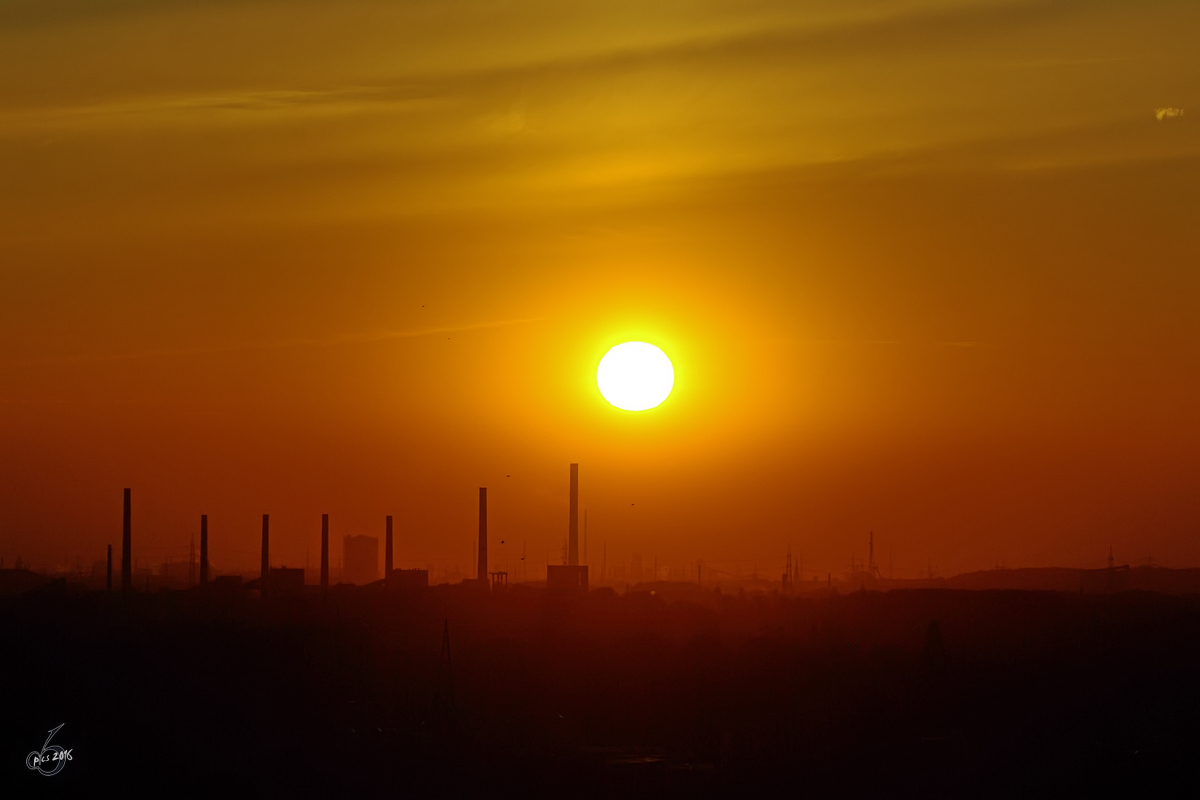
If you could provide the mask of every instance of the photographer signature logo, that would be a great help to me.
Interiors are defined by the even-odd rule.
[[[52,745],[51,741],[55,734],[63,727],[64,723],[50,731],[41,751],[34,751],[29,753],[26,760],[26,765],[28,769],[37,771],[44,776],[54,775],[61,771],[66,762],[72,760],[72,751],[57,745]]]

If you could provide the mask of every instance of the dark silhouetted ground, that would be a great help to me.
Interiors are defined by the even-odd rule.
[[[53,584],[1,601],[4,785],[15,796],[94,792],[170,796],[481,796],[490,792],[560,797],[873,796],[1163,795],[1200,789],[1200,598],[1132,592],[1105,594],[930,589],[787,598],[774,595],[731,596],[694,589],[618,595],[607,589],[569,598],[519,586],[495,595],[457,586],[394,594],[344,587],[261,603],[249,593],[190,591],[132,595],[77,594]],[[55,742],[74,751],[62,773],[46,778],[25,769],[24,758],[61,722]],[[452,682],[440,657],[445,620],[449,620]]]

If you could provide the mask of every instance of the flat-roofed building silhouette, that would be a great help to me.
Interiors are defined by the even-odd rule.
[[[429,571],[422,569],[393,569],[386,579],[388,587],[399,589],[410,589],[427,588],[429,584],[428,579]]]
[[[555,591],[588,592],[588,568],[585,564],[581,566],[561,565],[547,565],[547,589]]]
[[[304,588],[305,572],[302,568],[271,567],[269,575],[270,585],[270,594],[275,595],[290,595],[302,593]]]

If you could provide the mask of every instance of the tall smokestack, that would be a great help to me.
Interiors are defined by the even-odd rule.
[[[132,590],[132,565],[131,542],[131,488],[124,488],[122,551],[122,592],[126,594]]]
[[[329,519],[328,514],[322,514],[321,547],[320,584],[323,588],[328,588],[329,576]]]
[[[200,525],[201,529],[200,534],[200,586],[207,586],[209,574],[208,545],[207,515],[201,515]]]
[[[106,591],[111,593],[112,589],[112,546],[110,543],[107,547],[107,559],[106,582]]]
[[[479,530],[478,553],[478,568],[477,577],[481,584],[486,587],[488,579],[487,564],[487,489],[482,487],[479,490]]]
[[[579,562],[578,533],[578,464],[573,462],[570,466],[570,484],[568,554],[568,566],[578,566]]]
[[[385,545],[385,579],[389,579],[393,570],[393,517],[389,514],[386,518]]]
[[[268,593],[269,573],[269,514],[264,514],[262,520],[262,535],[261,558],[260,585],[260,597],[266,598]]]

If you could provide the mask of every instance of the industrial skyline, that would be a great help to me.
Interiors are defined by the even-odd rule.
[[[897,576],[891,564],[886,577],[875,558],[875,531],[867,531],[865,560],[851,553],[844,563],[828,570],[810,562],[806,571],[803,552],[793,555],[791,543],[782,557],[713,562],[702,557],[676,562],[653,557],[653,569],[644,568],[642,552],[631,552],[628,559],[609,562],[606,541],[600,566],[593,571],[580,555],[579,464],[569,464],[567,520],[562,559],[556,563],[548,554],[541,572],[529,573],[527,539],[522,541],[520,561],[514,566],[506,555],[499,564],[488,559],[497,550],[489,544],[487,487],[478,490],[478,527],[473,544],[474,572],[470,575],[455,565],[436,570],[433,564],[405,567],[395,562],[394,514],[383,518],[383,538],[359,534],[342,534],[341,560],[331,569],[329,553],[330,514],[320,514],[320,562],[316,572],[271,557],[270,514],[263,514],[257,572],[228,563],[215,574],[245,582],[245,587],[265,596],[272,585],[283,579],[294,586],[315,585],[324,589],[333,584],[386,585],[427,586],[433,583],[476,583],[492,588],[520,583],[555,588],[610,586],[624,589],[657,582],[690,583],[726,591],[802,592],[863,589],[884,590],[928,586],[984,589],[997,588],[1108,590],[1138,586],[1157,591],[1200,591],[1200,569],[1165,570],[1150,556],[1139,562],[1117,564],[1110,546],[1105,567],[1052,565],[1014,569],[998,563],[991,569],[960,575],[941,575],[931,562],[921,573]],[[123,490],[120,563],[115,570],[121,593],[143,589],[205,587],[212,576],[207,513],[199,516],[199,560],[192,545],[188,562],[165,562],[138,568],[134,551],[132,487]],[[93,561],[86,579],[78,559],[74,568],[32,570],[50,578],[65,578],[95,587],[102,574],[106,591],[113,591],[113,545],[107,545],[107,561]],[[18,558],[14,563],[27,573],[33,565]]]

